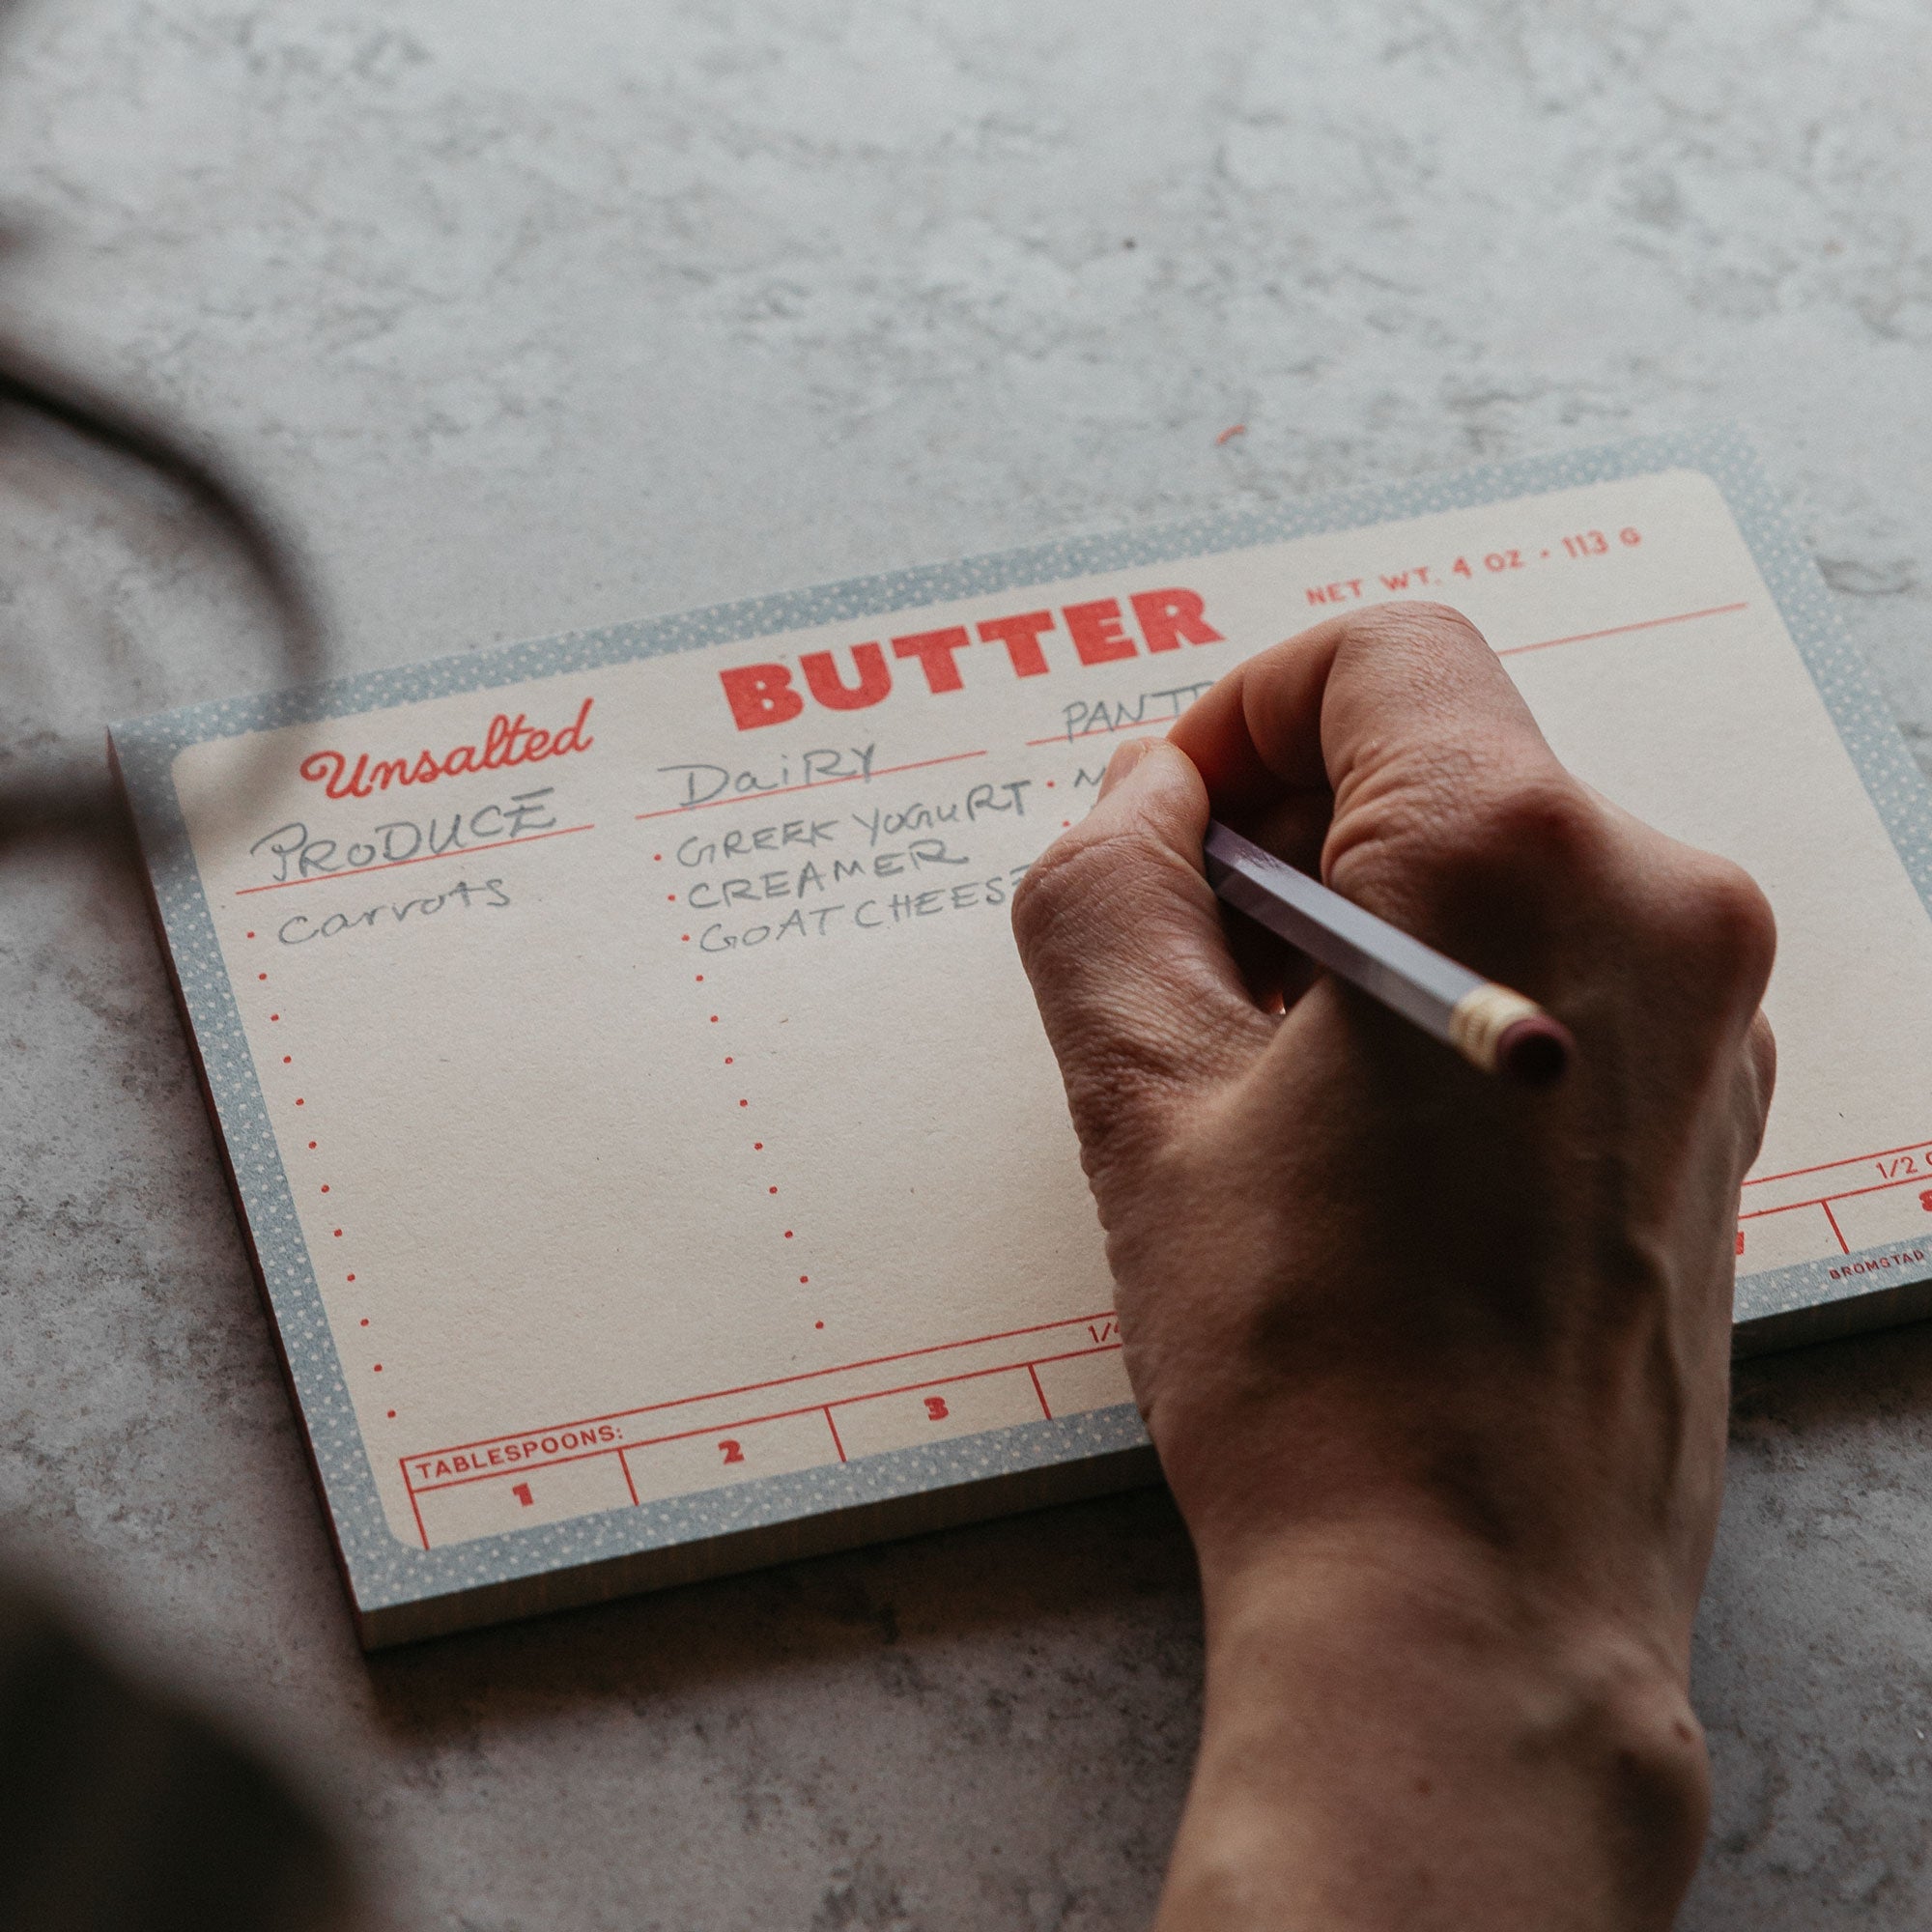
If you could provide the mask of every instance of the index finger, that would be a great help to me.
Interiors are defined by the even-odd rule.
[[[1455,747],[1466,758],[1505,769],[1552,768],[1554,757],[1494,652],[1465,616],[1442,605],[1403,604],[1375,607],[1330,619],[1256,655],[1220,681],[1179,719],[1169,737],[1201,770],[1216,811],[1241,818],[1276,811],[1286,804],[1332,796],[1338,811],[1377,774],[1417,760],[1432,764],[1445,747]]]

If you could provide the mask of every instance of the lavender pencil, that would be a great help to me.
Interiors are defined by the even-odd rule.
[[[1463,967],[1213,820],[1205,842],[1208,879],[1219,896],[1325,967],[1449,1045],[1479,1068],[1535,1088],[1552,1084],[1561,1077],[1576,1047],[1569,1031],[1527,997]]]

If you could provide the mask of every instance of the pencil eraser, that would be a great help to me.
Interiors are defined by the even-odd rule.
[[[1515,1021],[1503,1031],[1496,1047],[1495,1064],[1499,1073],[1522,1085],[1538,1089],[1552,1086],[1563,1076],[1576,1046],[1568,1030],[1548,1015],[1541,1012]]]

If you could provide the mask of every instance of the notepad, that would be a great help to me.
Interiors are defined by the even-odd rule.
[[[363,1640],[383,1643],[1123,1486],[1156,1473],[1122,1370],[1109,1274],[1060,1087],[1009,932],[1011,895],[1033,859],[1087,809],[1121,740],[1158,732],[1241,658],[1320,618],[1405,598],[1456,604],[1495,647],[1564,761],[1663,831],[1741,861],[1768,891],[1782,935],[1769,1004],[1781,1047],[1777,1100],[1737,1220],[1739,1342],[1762,1347],[1919,1314],[1932,1288],[1932,815],[1926,790],[1745,447],[1715,433],[1569,454],[1142,532],[1067,541],[184,710],[113,730],[162,936]]]

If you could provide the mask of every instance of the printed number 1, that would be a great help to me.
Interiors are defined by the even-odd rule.
[[[946,1399],[936,1396],[929,1396],[924,1399],[924,1406],[928,1418],[935,1421],[945,1419],[950,1415]]]
[[[722,1453],[724,1464],[742,1463],[745,1459],[740,1443],[733,1439],[720,1440],[718,1445]]]
[[[523,1507],[532,1506],[533,1498],[530,1488],[526,1482],[513,1486],[512,1492]]]

